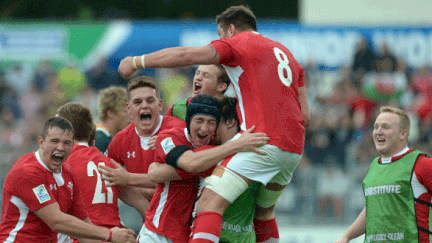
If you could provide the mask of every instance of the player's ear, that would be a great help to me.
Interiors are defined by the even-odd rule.
[[[38,139],[38,143],[40,147],[43,143],[44,139],[43,140],[42,136],[39,136]]]
[[[159,98],[159,102],[158,107],[159,105],[159,111],[160,113],[163,109],[163,103],[162,99]]]
[[[236,33],[236,27],[232,24],[231,23],[228,27],[228,28],[227,32],[229,37],[231,37],[235,35]]]
[[[225,121],[226,126],[229,128],[229,129],[233,127],[237,126],[237,121],[233,118],[231,118]]]
[[[223,83],[218,83],[216,91],[219,93],[221,93],[227,89],[227,84],[222,82]]]

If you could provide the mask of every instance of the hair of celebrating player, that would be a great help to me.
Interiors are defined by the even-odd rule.
[[[58,108],[57,113],[58,115],[67,119],[71,122],[75,130],[74,135],[75,139],[79,141],[84,141],[84,140],[88,141],[94,128],[93,119],[90,110],[86,107],[78,103],[70,102]]]
[[[389,113],[393,113],[399,116],[400,126],[400,130],[402,131],[407,130],[409,135],[410,131],[410,120],[407,114],[403,110],[396,108],[388,106],[384,106],[380,108],[380,113],[389,112]]]
[[[237,128],[239,132],[240,130],[240,126],[238,118],[236,109],[237,103],[237,98],[224,96],[222,100],[221,99],[222,108],[222,112],[221,117],[224,121],[235,120],[237,124]]]
[[[130,80],[127,86],[127,96],[129,101],[131,97],[130,94],[130,92],[136,88],[145,87],[153,88],[156,92],[157,97],[160,98],[160,92],[159,87],[154,79],[151,77],[143,75],[144,76],[139,76],[134,78]]]
[[[188,106],[187,105],[186,119],[185,119],[187,126],[188,132],[190,132],[190,125],[192,118],[196,115],[203,115],[210,116],[216,119],[217,125],[219,124],[221,116],[222,106],[221,102],[216,98],[206,94],[200,94],[191,99],[191,100]]]
[[[102,121],[106,121],[108,114],[107,114],[109,110],[110,110],[116,113],[123,109],[125,109],[125,106],[128,100],[128,96],[125,88],[123,87],[115,86],[111,86],[107,88],[100,91],[99,96],[98,102],[99,118]]]
[[[241,31],[245,30],[250,29],[257,31],[257,23],[255,15],[249,7],[242,5],[237,6],[232,6],[227,9],[221,14],[216,16],[216,23],[221,26],[224,31],[227,30],[229,25],[232,24]]]
[[[227,88],[223,91],[222,90],[222,94],[224,94],[228,88],[230,84],[230,80],[226,71],[221,64],[217,64],[216,66],[217,66],[219,70],[218,81],[220,83],[225,83]]]
[[[44,125],[41,132],[41,136],[44,140],[48,134],[48,130],[54,128],[58,128],[64,132],[68,131],[74,134],[74,130],[73,126],[70,121],[65,118],[61,117],[54,117],[47,120]]]

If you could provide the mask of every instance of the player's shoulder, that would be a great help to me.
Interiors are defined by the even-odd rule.
[[[157,140],[161,140],[163,138],[172,137],[181,138],[185,137],[185,128],[179,127],[173,127],[173,128],[161,130],[158,135],[158,136]]]
[[[166,115],[164,116],[163,117],[163,121],[161,127],[161,131],[163,128],[163,130],[175,128],[185,128],[186,126],[186,122],[181,119],[177,117],[172,116],[168,116]]]
[[[136,134],[135,128],[135,124],[133,122],[130,124],[115,135],[112,141],[121,141],[126,139],[130,139],[130,138],[134,133]]]
[[[46,170],[40,163],[37,159],[35,153],[36,152],[31,152],[20,157],[20,158],[12,167],[9,173],[14,175],[16,178],[16,176],[23,177],[30,177],[34,175],[40,175],[44,174],[44,170]]]

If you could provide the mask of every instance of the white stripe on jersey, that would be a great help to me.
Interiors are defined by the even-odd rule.
[[[156,228],[158,228],[161,214],[167,201],[168,194],[170,182],[165,182],[165,185],[160,197],[159,203],[152,221]]]
[[[10,243],[14,242],[15,239],[17,234],[19,231],[24,225],[28,215],[29,211],[29,209],[25,203],[19,198],[15,196],[12,196],[10,202],[14,204],[19,209],[20,215],[19,219],[16,226],[15,227],[9,234],[9,236],[6,240],[5,243]]]
[[[218,243],[220,238],[215,235],[209,233],[205,233],[202,232],[194,234],[193,239],[204,239],[209,240],[215,243]]]
[[[244,70],[239,66],[235,67],[231,67],[224,65],[222,65],[225,69],[229,77],[237,95],[238,103],[240,108],[242,119],[242,125],[241,123],[240,128],[242,131],[246,131],[246,125],[244,108],[242,95],[241,95],[239,83],[239,78],[244,72]]]
[[[427,193],[428,192],[425,186],[421,184],[416,176],[415,172],[414,171],[411,181],[411,185],[413,192],[415,198],[419,198],[423,193]]]

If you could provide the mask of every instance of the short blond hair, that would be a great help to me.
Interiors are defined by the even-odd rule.
[[[101,121],[105,121],[107,118],[108,114],[107,114],[109,110],[110,110],[116,113],[125,108],[128,101],[127,93],[126,88],[118,86],[111,86],[107,88],[100,91],[99,96],[98,102],[99,118]]]
[[[388,106],[384,106],[380,108],[380,114],[386,112],[393,113],[398,115],[400,120],[400,128],[403,132],[403,130],[407,130],[409,135],[410,131],[410,120],[406,112],[400,109]]]

